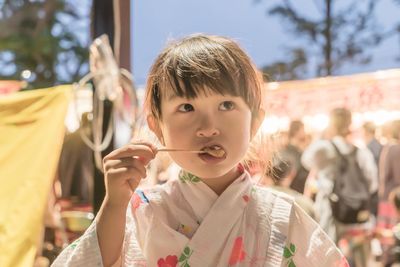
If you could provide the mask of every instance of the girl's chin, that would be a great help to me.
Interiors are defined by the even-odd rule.
[[[192,174],[202,179],[216,179],[231,173],[233,174],[235,172],[236,168],[233,166],[234,167],[224,169],[220,168],[220,167],[213,170],[213,168],[209,168],[205,169],[206,168],[198,169],[194,169],[186,168],[188,169],[183,168],[183,169]]]

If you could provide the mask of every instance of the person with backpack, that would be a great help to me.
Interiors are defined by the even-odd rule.
[[[305,168],[315,170],[317,174],[318,190],[315,201],[315,208],[320,217],[319,223],[332,239],[338,242],[344,239],[352,239],[348,237],[355,233],[364,235],[374,228],[375,217],[370,213],[370,196],[377,193],[378,187],[378,174],[377,167],[372,154],[367,147],[357,147],[353,145],[350,138],[351,134],[350,128],[352,121],[352,116],[350,110],[343,108],[336,108],[331,111],[329,126],[326,133],[325,138],[313,142],[304,152],[302,156],[302,162]],[[349,256],[353,262],[354,266],[367,266],[366,262],[368,242],[361,242],[360,246],[352,244],[349,252]]]

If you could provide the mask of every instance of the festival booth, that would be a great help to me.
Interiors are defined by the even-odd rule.
[[[300,119],[304,122],[306,129],[310,132],[321,132],[328,124],[328,115],[330,110],[337,107],[348,107],[353,113],[353,127],[358,128],[366,121],[371,121],[380,126],[389,121],[400,118],[400,69],[392,69],[383,71],[347,76],[318,78],[314,79],[298,81],[276,82],[265,83],[266,91],[264,102],[267,110],[267,115],[262,127],[265,132],[270,133],[287,130],[290,120],[296,119]]]

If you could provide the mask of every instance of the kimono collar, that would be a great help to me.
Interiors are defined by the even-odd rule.
[[[251,179],[249,174],[240,168],[239,170],[238,177],[225,189],[223,193],[219,196],[198,177],[183,170],[182,169],[179,175],[179,187],[184,197],[191,207],[196,217],[198,222],[201,223],[212,207],[218,199],[226,198],[233,199],[231,194],[237,195],[245,193],[244,191],[249,191],[252,185]]]

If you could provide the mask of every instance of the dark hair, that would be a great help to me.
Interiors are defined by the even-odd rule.
[[[290,124],[288,134],[289,139],[293,138],[299,131],[300,129],[304,128],[304,125],[302,121],[298,120],[294,120],[290,122]]]
[[[242,97],[252,111],[253,116],[257,114],[261,104],[261,92],[262,82],[261,77],[249,58],[236,42],[228,38],[223,37],[198,34],[190,36],[169,44],[160,54],[156,59],[150,70],[146,88],[146,106],[155,117],[160,120],[162,119],[161,108],[161,100],[163,96],[171,94],[191,99],[196,97],[200,93],[209,93],[213,92]]]
[[[390,192],[389,196],[391,197],[389,197],[397,210],[400,211],[400,187],[396,187]]]
[[[350,110],[346,108],[336,108],[331,111],[330,116],[330,124],[336,132],[339,135],[343,136],[347,136],[350,132],[350,126],[352,122],[352,115]]]

